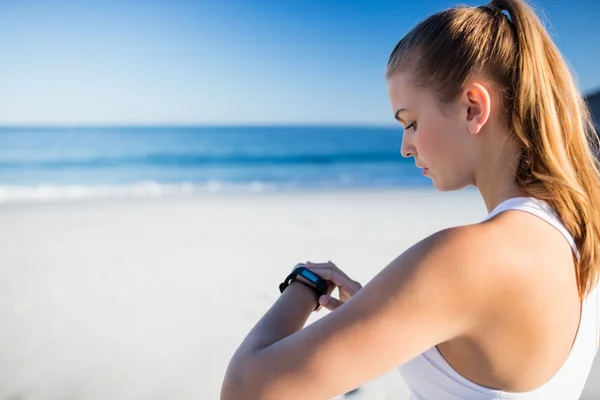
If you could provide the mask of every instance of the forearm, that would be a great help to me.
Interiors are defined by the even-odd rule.
[[[229,363],[223,384],[221,396],[222,399],[236,398],[243,385],[246,368],[252,368],[254,356],[263,349],[302,329],[316,305],[316,297],[313,290],[298,282],[292,282],[284,291],[275,303],[253,328],[240,345]]]
[[[272,306],[253,328],[241,344],[235,354],[233,358],[246,357],[251,354],[267,347],[302,329],[314,309],[316,305],[316,297],[313,290],[298,282],[293,282],[286,289]]]

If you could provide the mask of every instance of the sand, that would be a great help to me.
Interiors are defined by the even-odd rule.
[[[189,197],[128,200],[105,200],[0,206],[0,400],[91,400],[218,399],[225,368],[237,345],[279,294],[277,286],[296,262],[332,260],[363,285],[408,246],[441,228],[480,221],[487,213],[475,190],[444,194],[422,189],[416,190],[346,191],[285,194],[208,195]],[[355,395],[355,399],[406,399],[409,393],[395,371],[369,384]],[[600,366],[598,361],[586,387],[585,399],[600,399]],[[325,315],[315,312],[309,323]]]

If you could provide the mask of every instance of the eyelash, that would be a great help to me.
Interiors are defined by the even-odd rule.
[[[416,131],[416,121],[413,122],[406,127],[405,130],[409,130],[411,127],[415,129]]]

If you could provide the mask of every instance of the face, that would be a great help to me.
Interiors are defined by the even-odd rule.
[[[398,72],[388,79],[388,93],[391,103],[393,112],[404,128],[401,151],[403,157],[413,157],[417,167],[423,169],[425,175],[431,178],[436,189],[443,191],[457,190],[473,184],[472,153],[473,139],[466,128],[467,110],[458,100],[456,104],[445,105],[443,111],[433,95],[428,91],[418,90],[412,82],[411,76],[407,73]]]

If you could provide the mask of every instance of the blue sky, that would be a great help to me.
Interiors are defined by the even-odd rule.
[[[138,1],[115,0],[61,1],[0,0],[0,125],[77,125],[304,124],[393,124],[393,118],[387,96],[383,73],[387,57],[399,39],[416,23],[430,14],[460,2],[447,0],[415,1],[290,0]],[[600,89],[600,4],[599,0],[551,1],[538,0],[535,4],[543,11],[550,24],[553,37],[577,75],[580,88],[585,94]],[[461,1],[469,5],[486,4],[482,2]]]

